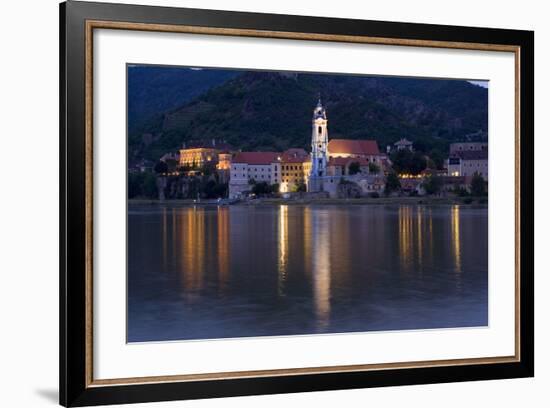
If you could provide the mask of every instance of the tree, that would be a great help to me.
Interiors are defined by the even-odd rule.
[[[486,193],[486,188],[485,181],[482,176],[478,173],[476,171],[472,177],[470,188],[471,194],[474,196],[484,196]]]
[[[369,173],[374,174],[378,174],[380,172],[380,168],[376,163],[370,162],[368,167],[369,169]]]
[[[168,165],[163,161],[159,161],[155,164],[154,169],[154,171],[158,174],[166,174],[168,171]]]
[[[431,195],[438,194],[441,190],[443,186],[443,181],[442,177],[431,175],[424,181],[423,186],[424,189],[428,195]]]
[[[393,164],[393,168],[397,173],[402,174],[412,174],[416,175],[422,172],[427,166],[427,161],[424,155],[420,152],[412,152],[407,149],[403,149],[395,152],[391,155],[391,160]]]
[[[164,162],[166,163],[168,172],[173,172],[176,170],[178,163],[176,160],[172,159],[168,159]]]
[[[387,195],[395,191],[398,191],[401,187],[401,185],[398,177],[396,173],[392,172],[387,176],[386,180],[385,189],[385,194]]]
[[[342,178],[339,183],[337,187],[337,194],[339,198],[357,198],[361,197],[362,192],[360,187],[356,183],[346,180]]]
[[[458,184],[454,186],[453,191],[456,195],[460,197],[464,197],[468,196],[468,191],[464,188]]]
[[[225,183],[220,183],[214,179],[209,179],[204,183],[205,178],[203,178],[203,183],[201,183],[201,195],[208,199],[218,198],[225,197],[227,193],[227,189],[228,185]]]
[[[359,162],[353,162],[349,164],[348,171],[349,175],[354,175],[360,173],[361,170]]]
[[[429,156],[433,164],[433,168],[441,170],[443,167],[445,159],[445,155],[439,149],[435,148],[430,151]]]
[[[137,197],[141,195],[143,179],[144,173],[129,173],[128,176],[128,198],[131,199]]]
[[[300,181],[297,186],[297,192],[305,192],[307,191],[307,187],[305,183],[302,181]]]
[[[418,152],[413,152],[411,160],[409,170],[410,173],[415,175],[419,174],[424,170],[426,169],[427,165],[427,161],[425,157],[422,153]]]
[[[264,182],[254,183],[252,188],[252,192],[257,195],[266,195],[271,193],[272,192],[271,187],[267,182],[263,181]]]
[[[150,173],[144,173],[144,178],[142,186],[142,195],[148,198],[158,198],[158,191],[157,186],[156,177],[154,174]]]

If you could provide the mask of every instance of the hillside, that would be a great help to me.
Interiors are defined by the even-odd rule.
[[[150,122],[152,118],[168,110],[182,105],[215,86],[219,85],[237,75],[237,71],[219,70],[209,70],[187,69],[179,67],[152,66],[142,65],[129,65],[128,70],[128,122],[130,130],[141,131],[140,127]]]
[[[365,138],[377,140],[381,149],[402,137],[412,140],[420,150],[429,151],[434,148],[445,152],[450,142],[467,139],[482,140],[487,137],[487,89],[459,80],[444,80],[309,74],[287,74],[247,71],[209,90],[177,108],[163,113],[148,121],[148,131],[154,135],[145,140],[138,132],[130,132],[130,157],[155,159],[165,152],[177,148],[186,140],[224,139],[241,150],[281,150],[291,147],[309,148],[311,115],[320,91],[327,110],[329,122],[329,137],[360,139]]]

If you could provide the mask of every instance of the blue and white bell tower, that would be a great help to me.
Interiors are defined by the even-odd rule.
[[[313,113],[312,128],[312,151],[311,155],[312,159],[311,176],[321,177],[326,176],[326,172],[328,156],[327,148],[328,146],[328,133],[327,124],[328,122],[325,109],[322,104],[321,99],[320,99]]]
[[[320,97],[318,103],[313,112],[312,126],[311,165],[311,169],[308,186],[309,191],[322,191],[322,181],[318,178],[326,177],[328,156],[328,130],[327,126],[328,122],[325,108],[323,106]]]

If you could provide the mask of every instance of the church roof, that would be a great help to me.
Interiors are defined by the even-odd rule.
[[[362,140],[340,139],[330,139],[328,145],[328,150],[330,155],[344,154],[363,155],[380,155],[380,150],[379,152],[378,146],[375,140]]]
[[[252,165],[267,165],[279,161],[280,153],[276,152],[240,152],[235,155],[232,161],[234,163],[240,163]]]
[[[369,162],[366,158],[358,157],[359,158],[347,157],[331,157],[328,162],[328,166],[347,166],[352,163],[355,162],[359,163],[360,166],[368,166]]]

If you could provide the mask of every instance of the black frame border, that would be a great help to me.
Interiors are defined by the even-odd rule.
[[[527,377],[534,377],[534,32],[514,30],[312,17],[145,6],[70,1],[60,4],[60,78],[60,284],[60,404],[66,406],[80,406],[283,393],[482,380]],[[519,199],[521,203],[519,244],[521,249],[519,262],[520,272],[520,362],[505,363],[456,365],[349,372],[308,374],[230,379],[120,385],[86,386],[86,293],[85,262],[86,246],[85,136],[86,130],[85,55],[86,20],[97,20],[176,25],[376,37],[400,39],[509,45],[520,47],[520,124],[521,144],[519,148],[520,182]]]

